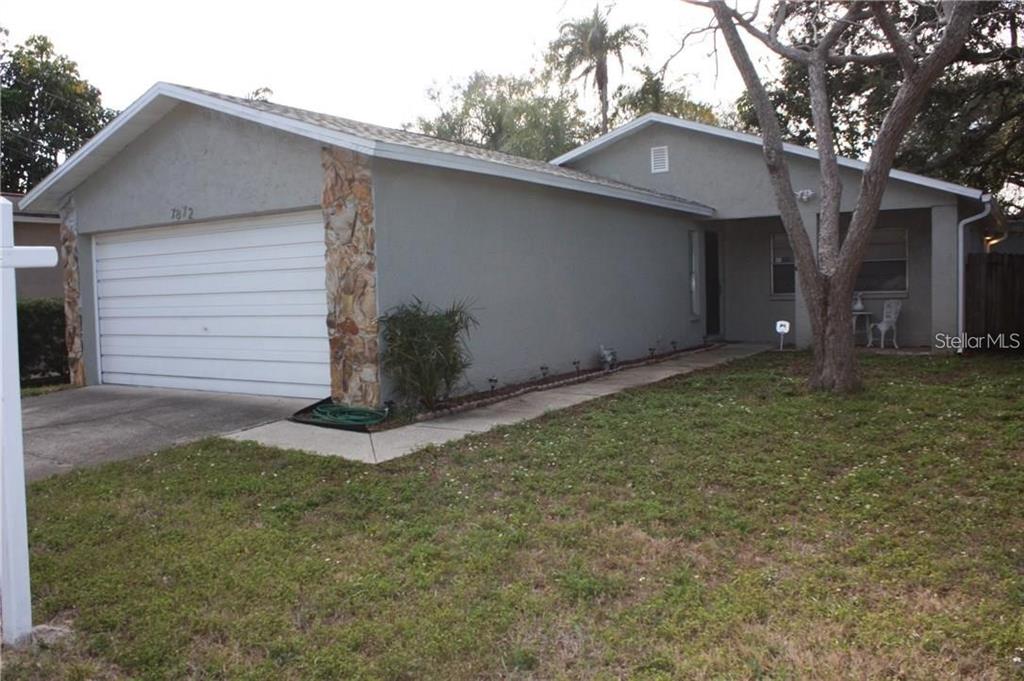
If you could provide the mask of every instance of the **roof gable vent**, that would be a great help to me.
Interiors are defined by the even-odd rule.
[[[665,173],[669,171],[669,159],[667,146],[651,147],[650,153],[651,173]]]

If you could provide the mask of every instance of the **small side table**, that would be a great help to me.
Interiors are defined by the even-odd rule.
[[[866,310],[862,310],[860,311],[853,311],[852,315],[852,331],[855,338],[856,338],[858,325],[858,321],[863,318],[864,320],[864,324],[865,342],[869,342],[870,326],[872,322],[872,313]]]

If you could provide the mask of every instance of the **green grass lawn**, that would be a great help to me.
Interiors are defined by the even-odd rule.
[[[68,645],[5,656],[4,678],[469,679],[1024,678],[1024,594],[1024,362],[1019,358],[862,357],[868,391],[851,399],[808,393],[803,383],[805,354],[769,354],[602,400],[375,467],[215,439],[44,481],[29,488],[35,620],[69,621],[77,635]]]

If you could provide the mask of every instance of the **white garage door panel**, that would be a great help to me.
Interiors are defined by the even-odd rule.
[[[279,304],[271,305],[237,307],[229,305],[180,305],[142,308],[138,307],[109,305],[103,308],[104,319],[121,318],[184,317],[223,317],[254,316],[254,312],[258,312],[260,316],[280,317],[297,316],[318,316],[324,320],[326,313],[326,305],[295,304],[295,305]]]
[[[105,345],[107,358],[118,357],[222,359],[226,353],[231,355],[233,360],[243,360],[277,362],[299,362],[322,365],[328,361],[329,354],[322,351],[306,352],[266,350],[259,347],[239,348],[228,351],[220,348],[163,346],[164,347],[142,347],[132,344],[120,344],[112,343],[108,340]],[[113,366],[108,360],[106,368]]]
[[[321,385],[323,381],[322,366],[314,363],[303,363],[291,361],[254,361],[220,358],[212,359],[159,357],[160,367],[163,373],[174,376],[241,381],[285,382],[312,385]],[[150,371],[154,358],[150,357],[132,357],[116,355],[109,355],[104,358],[105,370],[112,373],[143,374]]]
[[[305,291],[243,292],[220,294],[200,293],[202,304],[207,306],[232,307],[247,309],[254,306],[258,308],[271,305],[321,305],[326,315],[326,300],[322,290]],[[102,310],[142,308],[140,309],[193,308],[197,302],[197,296],[188,294],[177,294],[173,295],[150,295],[110,296],[100,299],[98,307]]]
[[[101,318],[99,333],[116,335],[201,336],[244,336],[257,343],[260,338],[281,336],[314,338],[326,334],[326,324],[323,318],[303,317],[182,317],[125,318]]]
[[[205,223],[167,227],[147,231],[152,232],[147,236],[130,232],[106,235],[104,242],[112,248],[97,257],[98,263],[110,258],[120,258],[132,256],[160,256],[181,253],[207,253],[262,246],[275,246],[305,243],[317,245],[323,250],[323,225],[318,215],[315,222],[309,221],[310,213],[291,222],[292,231],[281,231],[282,216],[275,216],[220,223]]]
[[[316,398],[329,394],[329,347],[327,338],[323,230],[320,213],[305,213],[97,235],[94,247],[102,381],[114,383]]]
[[[198,291],[205,293],[253,292],[262,291],[290,291],[324,289],[324,271],[321,267],[298,270],[287,270],[275,272],[270,277],[266,271],[182,276],[162,276],[122,280],[99,279],[98,292],[100,296],[120,296],[166,294],[194,294]]]
[[[282,270],[307,270],[322,271],[324,257],[320,256],[311,257],[269,258],[265,259],[223,262],[207,262],[196,264],[155,265],[147,268],[115,269],[108,269],[100,274],[105,281],[178,277],[206,274],[221,274],[237,272],[264,272]]]
[[[272,382],[238,381],[184,377],[123,374],[104,372],[104,381],[110,384],[173,388],[208,391],[317,399],[321,399],[327,395],[324,387],[298,384]]]
[[[280,244],[250,247],[240,250],[206,250],[206,262],[215,263],[225,263],[259,261],[278,257],[285,258],[305,257],[315,250],[323,250],[322,234],[318,238],[307,242],[285,245]],[[194,263],[194,251],[185,253],[166,253],[131,256],[108,257],[97,262],[97,272],[146,270],[152,267],[161,267],[179,265],[189,265]]]
[[[111,353],[160,356],[163,351],[173,348],[185,353],[202,350],[221,353],[217,356],[233,356],[240,351],[257,349],[267,352],[276,352],[296,355],[308,359],[303,355],[318,354],[322,355],[322,361],[327,362],[328,348],[321,338],[296,338],[286,337],[264,338],[257,342],[245,337],[195,337],[127,336],[108,335],[104,337],[104,350]]]

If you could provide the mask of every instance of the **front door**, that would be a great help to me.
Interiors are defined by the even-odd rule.
[[[721,331],[720,316],[720,297],[719,242],[717,233],[710,230],[705,230],[705,261],[704,265],[705,279],[706,336],[711,337],[720,335]]]

